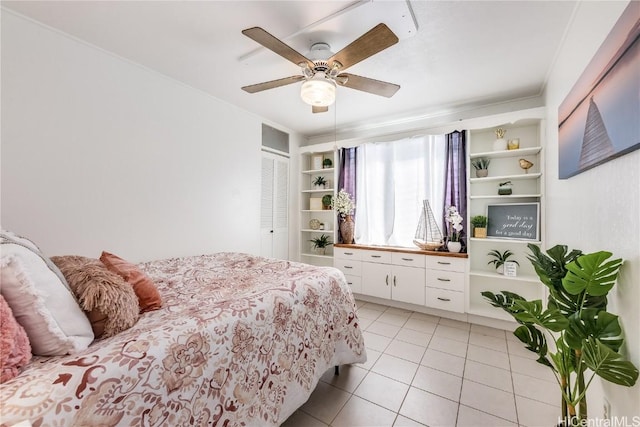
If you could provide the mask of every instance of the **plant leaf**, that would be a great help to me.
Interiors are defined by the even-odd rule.
[[[609,292],[614,285],[619,273],[619,269],[622,264],[622,259],[617,259],[607,262],[605,261],[613,255],[609,252],[603,251],[583,255],[565,266],[568,271],[562,282],[563,287],[571,294],[576,295],[584,291],[588,294],[594,296],[604,296]]]
[[[528,301],[520,300],[514,301],[514,306],[521,310],[513,314],[516,319],[522,323],[527,324],[534,323],[547,329],[555,332],[559,332],[567,328],[569,321],[558,309],[551,308],[543,311],[542,302],[541,300]]]
[[[548,348],[544,334],[533,325],[521,325],[513,333],[519,340],[525,344],[525,348],[539,356],[537,362],[549,367],[554,370],[556,370],[547,357],[548,352]]]
[[[583,348],[583,359],[586,365],[596,374],[602,378],[612,383],[629,387],[633,386],[637,381],[639,373],[637,368],[630,362],[624,359],[622,355],[614,351],[601,342],[596,338],[589,338],[584,341]]]
[[[624,341],[621,328],[619,323],[618,316],[605,311],[601,311],[597,309],[588,308],[569,317],[569,325],[564,335],[565,342],[573,349],[581,349],[583,340],[591,337],[599,339],[605,345],[617,353],[620,347]]]
[[[480,294],[492,304],[495,307],[501,308],[508,313],[515,317],[515,314],[520,312],[522,310],[515,305],[515,301],[524,300],[524,298],[517,294],[507,291],[502,291],[501,293],[495,294],[489,291],[485,291]]]

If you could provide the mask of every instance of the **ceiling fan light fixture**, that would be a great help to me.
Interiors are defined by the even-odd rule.
[[[336,87],[335,83],[325,77],[324,73],[319,72],[314,75],[314,77],[305,81],[302,85],[300,94],[303,101],[311,106],[326,107],[334,103]]]

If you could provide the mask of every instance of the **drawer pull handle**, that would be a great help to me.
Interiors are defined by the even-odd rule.
[[[353,255],[353,253],[351,252],[346,252],[343,254],[348,255]]]
[[[353,285],[353,282],[347,282],[349,286],[350,284],[350,286]]]
[[[389,285],[389,275],[386,275],[385,281],[387,286]]]
[[[404,261],[414,261],[414,259],[410,258],[400,258]]]
[[[393,286],[396,287],[396,276],[394,276],[393,279]]]
[[[351,269],[354,267],[350,266],[346,266],[345,264],[344,268],[347,269]]]
[[[381,256],[379,255],[371,255],[372,258],[381,258]]]
[[[437,263],[441,265],[448,265],[452,264],[450,262],[446,262],[438,261]]]
[[[441,278],[437,278],[438,281],[446,282],[450,282],[450,279]]]
[[[449,302],[452,301],[448,298],[437,297],[437,299],[445,302]]]

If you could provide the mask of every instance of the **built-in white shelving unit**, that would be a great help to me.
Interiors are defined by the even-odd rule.
[[[484,157],[490,159],[489,176],[476,179],[474,167],[469,167],[468,206],[469,219],[476,215],[487,215],[488,205],[535,202],[540,204],[538,229],[540,238],[536,240],[521,240],[505,238],[468,238],[468,249],[470,264],[468,283],[466,312],[473,315],[512,321],[511,316],[492,306],[482,297],[481,292],[486,291],[499,292],[505,290],[514,292],[528,299],[544,299],[544,289],[527,258],[529,251],[526,244],[533,243],[541,246],[544,234],[544,125],[542,117],[534,117],[469,131],[468,146],[469,160]],[[487,264],[491,259],[487,253],[494,249],[501,251],[509,250],[514,253],[513,259],[520,262],[516,277],[508,277],[497,273],[493,265]],[[495,130],[500,127],[506,130],[505,139],[519,138],[520,149],[492,151],[493,144],[496,139]],[[512,181],[512,195],[498,195],[498,183]],[[520,167],[519,159],[526,159],[534,164],[527,172]],[[472,227],[469,223],[467,229],[471,231]]]
[[[311,209],[311,198],[321,199],[327,195],[335,196],[336,175],[335,162],[335,151],[322,151],[320,152],[305,152],[301,154],[300,199],[300,260],[306,263],[323,266],[329,266],[333,264],[333,245],[329,246],[324,254],[320,254],[314,251],[311,240],[325,234],[329,236],[331,242],[336,242],[336,217],[334,211],[329,209]],[[322,177],[328,182],[325,186],[317,189],[313,184],[317,177]],[[311,229],[311,220],[316,220],[323,224],[323,229]],[[318,158],[322,161],[321,167],[317,167]],[[325,160],[329,160],[331,165],[324,165]]]

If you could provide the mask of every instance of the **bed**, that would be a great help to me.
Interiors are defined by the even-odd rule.
[[[3,427],[27,420],[34,426],[184,426],[188,425],[235,426],[278,426],[307,400],[324,371],[338,365],[365,362],[366,355],[353,297],[342,273],[336,269],[234,253],[215,254],[147,262],[139,265],[156,283],[164,301],[162,309],[143,314],[133,327],[112,337],[96,341],[79,354],[50,357],[35,357],[19,376],[0,386],[0,419]]]

